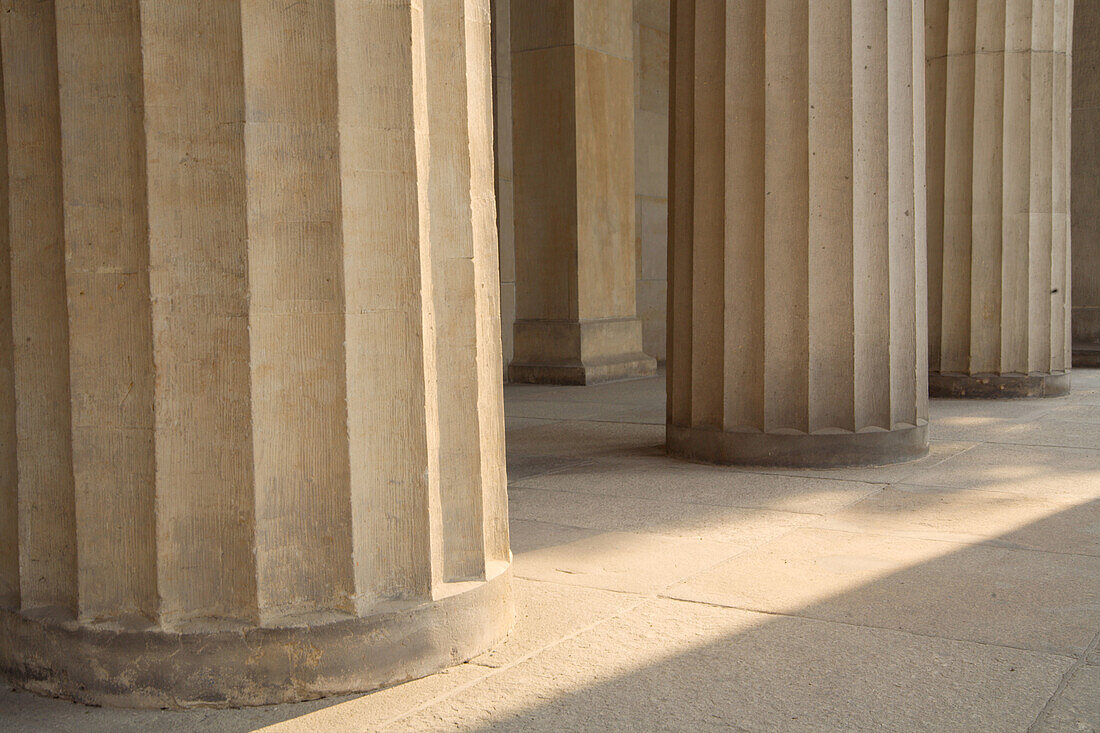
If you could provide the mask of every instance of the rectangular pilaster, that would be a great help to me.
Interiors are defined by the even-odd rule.
[[[515,352],[509,375],[515,381],[583,383],[651,374],[656,362],[642,353],[641,336],[623,345],[586,343],[599,335],[561,340],[558,350],[534,354],[523,346],[540,341],[539,332],[576,326],[577,331],[595,334],[603,330],[586,328],[586,324],[609,320],[636,320],[635,283],[635,240],[632,6],[631,0],[514,0],[510,13],[513,87],[514,211],[516,262]]]

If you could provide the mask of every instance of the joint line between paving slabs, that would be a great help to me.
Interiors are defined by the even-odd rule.
[[[774,611],[709,601],[682,598],[660,594],[659,599],[670,600],[685,603],[692,603],[716,608],[746,612],[781,618],[788,618],[828,624],[835,624],[853,628],[878,630],[897,633],[924,639],[930,639],[1002,649],[1009,649],[1033,654],[1078,660],[1076,655],[1013,645],[939,635],[891,627],[857,623],[836,619],[830,619],[788,612]]]
[[[546,644],[506,664],[496,668],[477,665],[491,671],[458,687],[436,696],[413,708],[397,715],[381,723],[379,727],[383,729],[458,694],[467,690],[489,678],[519,665],[560,644],[573,639],[603,624],[617,619],[651,601],[653,597],[640,597],[637,603],[629,606],[614,614],[579,629],[567,635]]]
[[[1027,729],[1027,733],[1034,733],[1039,730],[1039,726],[1045,722],[1053,706],[1061,697],[1073,676],[1086,665],[1090,655],[1100,647],[1100,632],[1099,630],[1080,655],[1076,657],[1074,662],[1062,676],[1054,691],[1033,722]]]

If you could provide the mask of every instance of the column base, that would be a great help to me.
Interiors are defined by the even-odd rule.
[[[917,459],[927,454],[929,447],[927,421],[918,425],[891,430],[840,433],[784,434],[749,432],[726,432],[710,428],[695,428],[666,425],[667,451],[673,456],[710,463],[801,468],[821,468],[891,464]]]
[[[657,365],[655,359],[641,353],[624,355],[621,359],[602,362],[544,363],[538,364],[513,362],[509,365],[508,374],[509,381],[516,383],[565,385],[589,385],[607,382],[648,377],[656,374]]]
[[[524,320],[515,322],[515,356],[508,369],[509,381],[519,383],[571,385],[583,385],[653,376],[657,370],[656,359],[641,351],[642,321],[634,318],[580,321]]]
[[[16,686],[41,695],[64,698],[86,704],[142,708],[236,707],[295,702],[339,694],[369,691],[421,677],[465,661],[488,649],[507,634],[514,618],[510,564],[497,563],[496,575],[486,581],[447,584],[447,595],[419,605],[393,604],[388,610],[366,617],[352,617],[324,622],[301,619],[284,625],[176,633],[159,630],[96,629],[70,620],[28,617],[9,609],[0,609],[0,672]]]
[[[956,373],[940,373],[934,372],[929,374],[929,393],[932,398],[964,398],[987,399],[1052,397],[1067,395],[1070,390],[1070,374],[1066,372],[1028,375],[997,375],[987,374],[971,375]]]
[[[1074,343],[1072,349],[1072,367],[1095,368],[1100,368],[1100,343]]]

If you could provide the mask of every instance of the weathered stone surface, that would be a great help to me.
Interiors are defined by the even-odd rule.
[[[976,3],[959,0],[927,1],[928,265],[930,386],[933,397],[981,397],[1054,396],[1068,391],[1068,380],[1060,379],[1070,368],[1069,272],[1070,95],[1072,0]]]
[[[515,351],[507,374],[513,382],[585,384],[654,374],[656,361],[642,351],[642,325],[636,316],[636,276],[632,0],[576,1],[512,0],[510,10],[516,285]]]
[[[491,115],[488,1],[312,2],[4,2],[0,4],[3,100],[0,268],[0,535],[0,670],[26,688],[94,703],[151,706],[258,704],[376,687],[422,675],[479,653],[507,631],[510,609]]]
[[[1072,109],[1071,204],[1072,262],[1071,266],[1072,292],[1072,332],[1073,366],[1100,367],[1100,3],[1085,1],[1073,2],[1072,35]]]
[[[889,463],[919,457],[927,451],[927,384],[926,380],[923,2],[875,3],[697,2],[677,3],[673,20],[672,125],[668,439],[670,452],[691,458],[731,463],[807,466]]]

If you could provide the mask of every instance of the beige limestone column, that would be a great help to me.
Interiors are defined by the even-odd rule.
[[[376,3],[193,0],[186,2],[0,0],[0,335],[0,672],[22,688],[90,703],[150,707],[276,703],[393,684],[463,661],[500,639],[511,623],[510,564],[506,517],[491,118],[488,0],[411,0]]]
[[[819,466],[893,462],[924,455],[928,448],[925,323],[923,1],[849,0],[678,0],[673,13],[670,251],[670,320],[667,446],[674,455],[727,463]]]
[[[511,381],[582,384],[654,374],[657,363],[642,352],[642,325],[636,314],[632,13],[632,0],[511,0],[513,168],[516,299],[513,359],[508,370]]]
[[[936,397],[1006,397],[1051,396],[1068,393],[1070,360],[1069,311],[1069,253],[1070,35],[1073,0],[1014,0],[976,3],[972,0],[927,0],[928,200],[930,393]]]
[[[1073,251],[1071,273],[1072,307],[1072,357],[1074,367],[1100,367],[1100,3],[1090,0],[1075,3],[1073,22],[1071,210],[1071,238]]]

